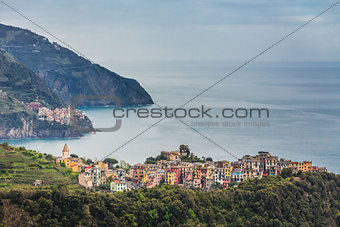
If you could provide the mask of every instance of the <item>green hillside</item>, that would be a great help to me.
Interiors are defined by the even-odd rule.
[[[220,189],[207,192],[199,189],[185,189],[179,186],[162,186],[149,189],[143,188],[136,190],[111,194],[103,193],[96,193],[85,191],[68,191],[67,188],[61,186],[48,190],[35,191],[31,190],[13,190],[6,192],[0,190],[0,225],[9,226],[80,226],[180,226],[184,227],[195,226],[225,226],[274,227],[287,226],[291,227],[298,226],[340,226],[340,176],[329,173],[302,173],[298,176],[285,178],[278,176],[267,177],[260,179],[246,180],[238,188]]]
[[[9,96],[4,92],[0,92],[0,114],[11,113],[15,113],[25,111],[29,112],[29,110],[23,103],[16,99],[10,96]]]
[[[51,155],[45,155],[31,150],[27,150],[24,148],[17,148],[11,147],[4,143],[0,145],[0,188],[6,189],[15,188],[32,188],[34,180],[43,180],[43,184],[42,187],[50,187],[51,185],[62,184],[73,184],[73,180],[77,178],[77,174],[66,168],[58,168],[55,163]]]
[[[0,49],[0,89],[2,92],[6,92],[8,96],[12,97],[24,103],[25,104],[33,101],[37,99],[45,106],[54,109],[58,107],[64,107],[67,105],[55,94],[54,94],[47,84],[36,75],[36,74],[19,62],[12,56],[6,52]]]

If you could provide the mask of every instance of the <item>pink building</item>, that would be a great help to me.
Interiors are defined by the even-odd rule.
[[[28,107],[35,110],[39,110],[39,109],[41,105],[39,102],[33,102],[29,103]]]
[[[186,171],[185,174],[185,180],[188,181],[192,181],[193,179],[193,171]]]

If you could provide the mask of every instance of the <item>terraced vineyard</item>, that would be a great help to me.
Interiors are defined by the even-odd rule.
[[[42,180],[45,187],[49,185],[64,184],[72,184],[77,176],[70,169],[57,167],[51,155],[42,154],[35,151],[29,150],[24,149],[26,148],[16,148],[8,146],[4,143],[0,145],[0,187],[5,187],[17,185],[32,185],[35,180]]]

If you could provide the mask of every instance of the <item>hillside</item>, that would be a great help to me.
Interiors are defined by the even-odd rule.
[[[4,114],[20,112],[25,111],[29,112],[29,111],[23,103],[16,99],[8,95],[4,92],[0,91],[0,113],[1,115]]]
[[[70,126],[57,124],[56,122],[49,123],[45,121],[38,120],[37,113],[28,108],[27,109],[27,104],[37,99],[44,106],[53,109],[67,106],[49,87],[44,81],[39,78],[36,74],[16,60],[13,56],[2,50],[0,50],[0,139],[42,138],[51,137],[79,137],[83,134]],[[82,120],[76,119],[79,124],[85,132],[93,130],[92,124],[88,118]]]
[[[31,150],[27,150],[24,148],[16,148],[8,146],[5,144],[0,144],[0,188],[32,188],[32,185],[35,180],[43,180],[43,187],[50,187],[51,185],[62,184],[70,184],[72,181],[72,173],[64,168],[58,169],[54,161],[50,155],[45,155]]]
[[[36,99],[42,100],[43,105],[52,109],[59,108],[67,105],[56,95],[53,92],[45,82],[39,78],[36,74],[16,60],[13,56],[0,49],[0,90],[7,93],[10,96],[25,103],[33,102]]]
[[[60,186],[47,190],[14,190],[6,191],[0,190],[0,220],[7,226],[138,226],[256,226],[260,227],[269,226],[340,226],[340,176],[329,173],[302,173],[298,176],[284,179],[279,176],[245,181],[238,188],[220,189],[207,192],[197,189],[186,189],[179,187],[165,185],[149,189],[144,188],[132,191],[109,194],[89,192],[84,190],[80,191],[69,191],[66,187]]]
[[[81,95],[113,95],[119,98],[122,105],[152,104],[153,102],[150,96],[140,85],[136,80],[125,78],[99,65],[93,64],[89,61],[79,56],[68,49],[61,46],[56,43],[50,43],[47,38],[36,34],[28,30],[0,24],[0,47],[8,52],[29,68],[39,75],[52,89],[56,93],[67,103],[70,105],[72,98]],[[116,104],[109,100],[85,100],[79,103],[79,106],[94,106],[109,105]]]

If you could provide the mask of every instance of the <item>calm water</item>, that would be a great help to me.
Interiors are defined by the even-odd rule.
[[[275,155],[299,161],[310,160],[316,165],[326,166],[330,171],[340,173],[340,141],[339,137],[340,129],[340,64],[332,63],[304,63],[264,64],[248,67],[236,73],[189,104],[189,108],[204,105],[209,108],[213,108],[213,117],[224,108],[269,108],[271,117],[258,120],[246,119],[184,119],[184,121],[206,136],[238,157],[247,154],[255,155],[258,150],[268,151]],[[149,92],[157,104],[175,108],[180,106],[192,97],[234,69],[232,63],[227,66],[213,62],[195,63],[139,64],[114,66],[117,72],[128,77],[136,78]],[[146,157],[158,155],[161,150],[174,150],[181,144],[188,144],[193,152],[201,156],[210,156],[214,159],[223,159],[234,160],[234,158],[224,151],[175,119],[166,119],[111,155],[116,159],[125,160],[133,164],[144,161]],[[72,153],[95,159],[101,159],[160,119],[140,119],[133,116],[123,120],[122,128],[118,131],[110,133],[99,133],[76,139],[37,139],[15,140],[8,142],[12,144],[38,150],[45,153],[60,154],[64,143],[68,143]],[[101,108],[85,108],[86,113],[93,121],[96,127],[104,127],[113,125],[112,108],[105,107]],[[238,127],[226,127],[223,123],[238,122],[242,123],[247,122],[265,123],[265,127],[242,126]]]

